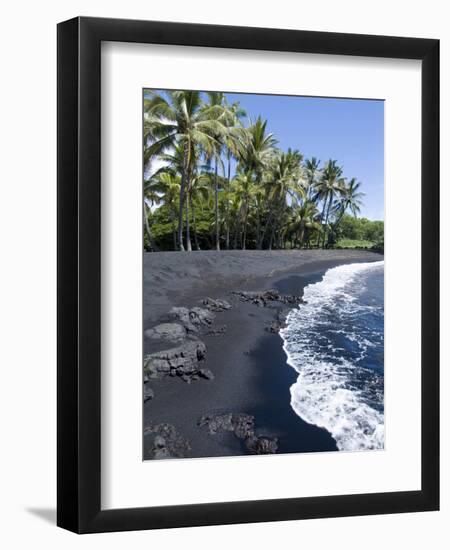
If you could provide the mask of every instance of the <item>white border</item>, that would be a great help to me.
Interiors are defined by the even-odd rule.
[[[408,224],[408,234],[404,232],[406,209],[411,220],[420,220],[420,157],[421,153],[420,82],[420,61],[364,58],[117,43],[102,43],[102,502],[103,509],[174,504],[261,499],[420,489],[420,345],[420,224]],[[142,87],[190,89],[385,99],[385,197],[386,237],[385,406],[387,418],[386,450],[380,452],[306,454],[142,462],[141,458],[142,424],[142,248],[141,201]]]

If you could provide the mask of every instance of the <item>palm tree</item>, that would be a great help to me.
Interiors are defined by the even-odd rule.
[[[238,174],[235,178],[235,193],[240,205],[240,214],[242,230],[242,236],[241,240],[242,244],[242,250],[246,250],[247,228],[251,201],[258,189],[254,181],[250,172]]]
[[[310,201],[313,198],[316,184],[320,175],[320,161],[315,157],[311,157],[311,159],[306,159],[304,166],[304,171],[305,179],[304,184],[306,196]]]
[[[222,137],[227,163],[226,185],[225,196],[225,225],[226,229],[225,244],[227,251],[230,247],[230,194],[231,172],[231,160],[233,159],[237,161],[249,140],[249,134],[242,124],[241,120],[247,113],[241,108],[239,103],[235,102],[230,105],[225,99],[224,107],[227,121],[227,131]]]
[[[215,236],[216,250],[220,250],[219,211],[219,195],[218,174],[220,165],[225,178],[225,168],[221,157],[225,153],[228,163],[227,186],[228,191],[231,178],[231,157],[237,158],[247,140],[247,135],[240,122],[240,117],[244,116],[245,112],[240,108],[238,102],[231,105],[227,103],[225,94],[220,92],[206,92],[208,99],[207,108],[215,111],[222,125],[220,133],[215,136],[215,144],[211,152],[211,156],[208,160],[214,162],[215,224]],[[227,226],[226,246],[229,247],[229,222]]]
[[[215,222],[215,244],[216,250],[220,250],[219,216],[219,202],[218,197],[219,193],[218,180],[218,165],[221,164],[223,166],[221,158],[223,146],[222,138],[225,133],[225,128],[222,128],[220,132],[215,135],[215,142],[209,155],[208,161],[214,161],[214,188]],[[223,125],[226,126],[226,112],[224,103],[225,101],[225,94],[221,92],[207,92],[208,99],[207,108],[215,110]]]
[[[196,188],[199,183],[203,181],[203,174],[198,175],[198,162],[200,154],[200,149],[197,145],[193,150],[192,162],[190,164],[186,180],[188,184],[185,192],[186,196],[185,206],[186,226],[186,242],[191,243],[190,234],[190,212],[192,213],[192,217],[194,233],[194,238],[196,249],[200,250],[196,226],[195,214],[192,197],[196,194]],[[184,151],[182,144],[177,143],[170,152],[161,154],[160,159],[165,163],[164,167],[160,168],[160,172],[165,172],[169,171],[174,174],[178,174],[182,172],[183,167]]]
[[[194,239],[196,250],[201,250],[198,237],[195,209],[197,205],[200,205],[207,200],[210,188],[209,179],[209,174],[201,173],[196,173],[191,179],[190,186],[188,193],[188,199],[192,216]]]
[[[357,182],[356,178],[352,178],[342,189],[340,198],[337,206],[340,212],[339,222],[343,215],[348,209],[352,213],[355,219],[360,212],[361,206],[363,205],[362,198],[366,195],[358,189],[362,186],[361,182]]]
[[[238,172],[246,174],[252,174],[257,182],[261,185],[263,182],[263,175],[273,157],[277,153],[275,148],[277,141],[272,133],[267,132],[267,121],[258,116],[256,121],[251,123],[247,130],[247,140],[240,152],[240,156],[238,166]],[[261,230],[257,236],[257,248],[262,248],[262,243],[267,229],[267,225],[263,233]],[[259,213],[257,218],[261,218],[261,213]]]
[[[290,242],[291,247],[307,248],[317,235],[317,246],[332,246],[345,212],[351,212],[356,218],[361,206],[361,184],[354,178],[347,182],[336,160],[328,160],[323,167],[316,157],[306,159],[296,150],[283,151],[277,148],[277,139],[267,128],[268,122],[260,116],[244,125],[242,120],[245,113],[238,103],[228,103],[226,94],[214,92],[169,91],[146,91],[144,98],[144,216],[145,247],[156,251],[156,242],[166,247],[172,233],[174,249],[191,251],[194,243],[196,249],[229,247],[283,248]]]
[[[301,164],[302,156],[299,152],[290,149],[285,153],[280,151],[273,157],[265,176],[265,182],[267,189],[267,196],[269,208],[268,218],[262,238],[263,240],[267,230],[270,226],[271,232],[269,242],[269,249],[271,249],[277,228],[279,228],[288,203],[288,197],[292,201],[296,201],[304,196],[304,190],[300,183],[301,171]]]
[[[295,235],[295,244],[300,247],[304,246],[305,242],[306,233],[313,229],[317,229],[320,227],[317,221],[318,213],[316,205],[312,200],[306,200],[299,206],[294,207],[287,227],[288,234]]]
[[[325,243],[330,210],[333,201],[336,196],[341,193],[344,185],[344,181],[342,177],[343,169],[337,165],[337,161],[331,159],[325,164],[320,178],[316,185],[316,190],[317,190],[315,198],[322,200],[322,209],[321,220],[323,231],[322,247],[325,248]],[[317,245],[320,243],[320,232],[319,234]]]
[[[275,148],[277,141],[273,134],[267,132],[267,120],[264,120],[259,116],[255,122],[251,122],[247,129],[248,135],[248,139],[245,147],[241,150],[240,155],[239,167],[246,171],[253,171],[259,180],[263,170],[275,152]]]
[[[205,154],[211,154],[216,142],[216,136],[225,129],[219,120],[220,112],[214,108],[204,108],[200,92],[192,91],[168,91],[163,95],[152,91],[147,93],[144,102],[144,162],[173,149],[178,143],[182,146],[183,154],[179,203],[178,236],[178,242],[180,250],[185,250],[183,243],[183,209],[186,201],[186,207],[188,211],[188,203],[185,199],[186,191],[189,187],[189,178],[193,171],[193,167],[196,147],[201,147]],[[189,216],[186,215],[186,246],[188,251],[192,250],[189,231]]]
[[[340,196],[336,199],[333,205],[333,213],[336,217],[336,220],[333,225],[332,229],[332,233],[335,233],[341,221],[344,214],[349,210],[355,218],[356,218],[360,211],[362,204],[362,198],[366,195],[359,190],[361,186],[361,182],[357,182],[356,178],[352,178],[347,184],[344,184],[340,192]]]

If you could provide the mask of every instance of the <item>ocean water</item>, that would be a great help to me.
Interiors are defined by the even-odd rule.
[[[294,309],[288,315],[286,326],[280,333],[289,364],[298,374],[297,380],[291,387],[291,405],[297,415],[307,422],[327,429],[336,441],[338,449],[348,451],[384,449],[384,261],[370,263],[349,264],[329,269],[320,282],[306,286],[304,292],[305,303]]]

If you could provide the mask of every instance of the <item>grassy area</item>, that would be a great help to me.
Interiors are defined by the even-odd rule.
[[[365,240],[351,239],[345,239],[338,240],[337,247],[344,248],[371,248],[375,243],[372,241]]]

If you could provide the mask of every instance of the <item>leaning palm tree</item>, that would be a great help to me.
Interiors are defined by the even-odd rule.
[[[322,239],[322,247],[325,248],[326,239],[329,216],[332,204],[335,197],[341,194],[345,183],[342,177],[343,171],[342,167],[338,166],[336,161],[331,159],[325,164],[320,178],[316,185],[316,192],[315,199],[322,200],[322,208],[321,221],[323,230]],[[321,234],[319,233],[317,245],[319,246]]]
[[[144,162],[173,149],[177,145],[182,146],[183,154],[179,203],[178,236],[178,242],[180,250],[185,250],[183,243],[183,212],[185,204],[186,192],[189,187],[189,176],[193,173],[196,147],[201,147],[206,154],[211,154],[216,142],[216,136],[224,130],[223,124],[219,120],[221,112],[214,108],[204,108],[200,92],[192,91],[168,91],[160,94],[154,91],[148,91],[144,99]],[[189,231],[189,216],[186,216],[186,247],[189,252],[192,248]]]

